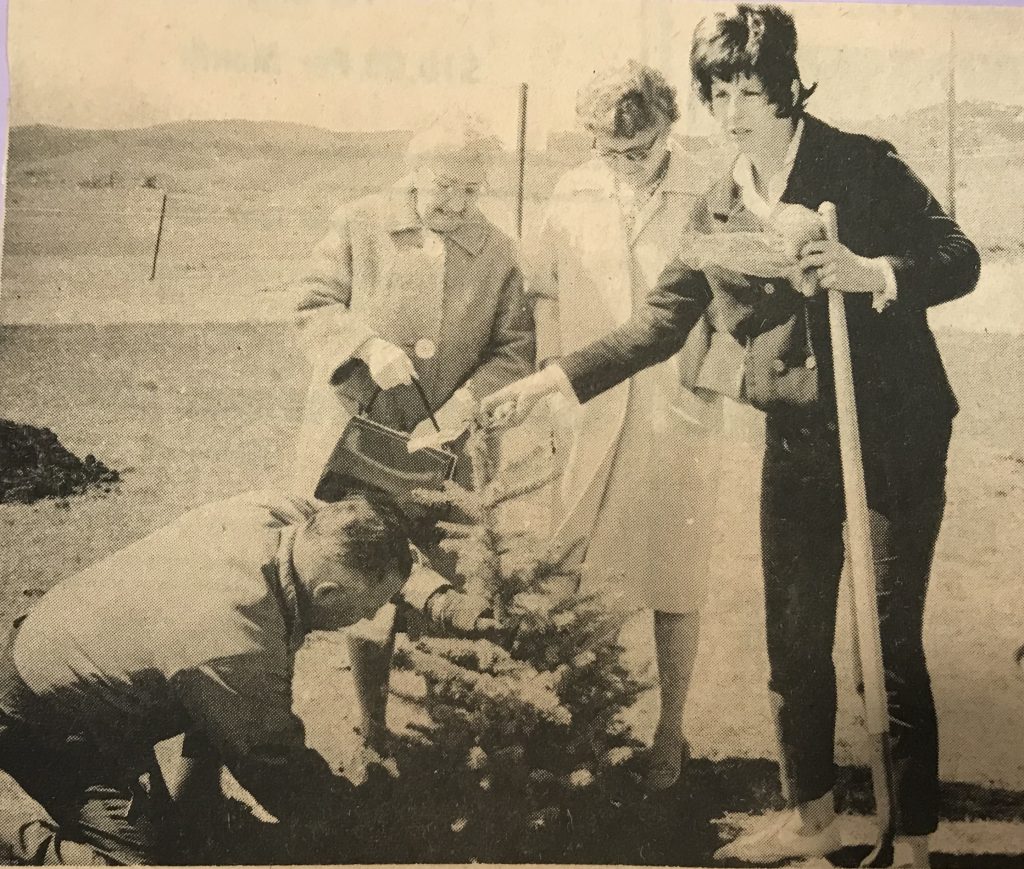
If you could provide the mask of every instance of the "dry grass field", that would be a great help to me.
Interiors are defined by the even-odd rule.
[[[37,163],[12,161],[0,305],[0,417],[52,428],[76,455],[91,453],[124,475],[112,493],[0,507],[0,619],[6,620],[31,595],[197,505],[252,488],[287,485],[307,369],[288,332],[276,287],[301,272],[303,257],[322,232],[331,203],[354,191],[353,178],[383,177],[385,163],[347,164],[333,174],[287,172],[279,190],[247,185],[241,169],[207,185],[212,169],[187,176],[172,195],[158,279],[147,281],[160,192],[135,185],[100,189],[74,183],[103,173],[117,159],[92,142],[75,163],[73,151],[42,148],[54,177],[20,171]],[[1019,292],[1024,260],[1004,234],[991,235],[982,285],[972,298],[934,313],[942,348],[962,405],[950,461],[949,504],[930,591],[926,637],[940,719],[944,799],[936,865],[1009,868],[1024,860],[1024,683],[1011,658],[1024,636],[1018,551],[1024,516],[1024,306]],[[326,858],[410,861],[504,860],[705,865],[722,834],[778,802],[768,721],[756,511],[761,420],[749,410],[733,406],[729,419],[712,586],[687,725],[695,756],[682,785],[662,800],[642,800],[638,790],[611,804],[582,804],[574,828],[526,842],[495,836],[492,828],[451,828],[464,807],[452,803],[440,776],[421,757],[404,782],[371,775],[361,827],[365,850],[342,849]],[[318,749],[359,777],[363,764],[354,734],[343,644],[323,635],[314,637],[301,658],[296,704]],[[843,697],[836,754],[844,769],[841,792],[850,844],[870,840],[862,727],[852,693],[844,633],[836,652]],[[232,859],[265,862],[284,859],[267,827],[250,819]],[[632,663],[641,670],[651,662],[650,621],[638,617],[622,637]],[[529,212],[531,218],[565,155],[538,166]],[[657,707],[649,694],[630,713],[638,736],[649,739]],[[162,181],[180,171],[148,142]],[[286,161],[279,154],[264,158],[264,177]],[[405,710],[396,704],[393,727],[407,724]],[[984,212],[969,199],[969,220]]]

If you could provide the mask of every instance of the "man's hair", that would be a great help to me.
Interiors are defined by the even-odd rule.
[[[729,82],[741,75],[756,77],[763,84],[768,101],[776,107],[778,117],[798,118],[803,115],[807,101],[818,85],[805,87],[801,81],[796,57],[797,35],[792,15],[777,6],[739,4],[733,14],[718,13],[702,20],[694,31],[690,61],[694,89],[706,105],[711,104],[713,80]],[[792,86],[795,80],[800,87],[795,99]]]
[[[344,564],[365,574],[370,583],[382,581],[390,570],[395,570],[404,578],[410,574],[413,561],[408,538],[398,512],[383,499],[355,493],[335,502],[322,505],[310,518],[306,527],[334,548]]]
[[[576,108],[577,117],[581,125],[592,134],[629,138],[650,130],[662,122],[673,123],[679,118],[679,112],[675,90],[658,70],[629,59],[625,65],[601,71],[578,92]]]

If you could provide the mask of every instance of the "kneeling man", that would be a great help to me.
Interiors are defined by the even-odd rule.
[[[303,722],[291,711],[294,657],[308,631],[338,629],[371,615],[403,589],[406,600],[429,612],[438,609],[449,615],[460,596],[432,571],[416,567],[406,538],[387,508],[356,495],[331,504],[257,492],[196,509],[170,525],[55,586],[17,626],[0,663],[0,764],[33,799],[18,803],[31,807],[0,816],[0,838],[20,863],[135,864],[157,861],[160,777],[154,753],[156,743],[182,733],[209,746],[245,789],[284,824],[298,827],[304,840],[342,829],[353,808],[350,783],[333,774],[323,757],[306,746]]]

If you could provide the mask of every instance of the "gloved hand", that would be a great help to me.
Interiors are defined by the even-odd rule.
[[[383,390],[388,390],[400,385],[410,385],[416,376],[415,366],[403,349],[377,336],[368,340],[360,350],[359,355],[367,363],[372,380]]]
[[[804,246],[811,241],[821,240],[826,237],[825,224],[819,213],[803,206],[792,204],[780,205],[772,214],[771,223],[784,239],[787,253],[793,260],[798,260]]]
[[[450,588],[435,593],[427,602],[426,612],[429,618],[441,627],[464,633],[474,633],[487,631],[496,628],[496,621],[484,616],[491,608],[490,601],[483,597],[465,594]]]
[[[562,391],[564,382],[566,389],[572,390],[564,371],[556,363],[540,371],[516,381],[484,398],[479,411],[491,429],[502,430],[521,425],[541,399],[555,392]]]
[[[430,420],[425,419],[418,423],[411,434],[410,443],[410,451],[423,446],[439,447],[457,440],[470,426],[476,407],[474,396],[467,388],[463,387],[455,392],[449,400],[436,412],[435,417],[441,429],[440,433],[436,432]]]

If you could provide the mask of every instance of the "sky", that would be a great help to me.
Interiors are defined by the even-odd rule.
[[[699,18],[723,6],[701,0],[272,0],[9,0],[10,124],[42,123],[89,128],[135,127],[176,120],[236,118],[293,121],[340,130],[410,129],[424,124],[441,106],[453,104],[484,114],[505,141],[515,141],[519,82],[529,84],[531,142],[540,143],[549,131],[573,128],[575,91],[597,69],[633,56],[662,67],[688,104],[681,130],[698,134],[711,131],[707,117],[688,91],[687,57],[690,35]],[[950,31],[956,30],[958,97],[1024,105],[1024,8],[1000,8],[790,3],[800,34],[799,57],[805,81],[820,82],[811,108],[828,119],[854,120],[890,115],[945,99]]]

